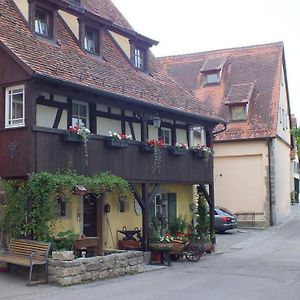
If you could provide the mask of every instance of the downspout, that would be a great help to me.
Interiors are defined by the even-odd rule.
[[[273,140],[271,139],[267,139],[268,151],[268,173],[269,195],[269,209],[270,221],[269,219],[270,226],[274,226],[273,209],[272,197],[273,193],[271,175],[272,175],[271,168],[271,149]]]
[[[227,128],[227,123],[225,122],[221,124],[225,125],[223,126],[225,127],[219,130],[217,130],[217,131],[212,133],[213,135],[214,136],[225,131]]]

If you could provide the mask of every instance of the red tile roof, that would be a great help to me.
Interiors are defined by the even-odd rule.
[[[124,17],[113,3],[111,0],[81,0],[82,5],[85,10],[112,22],[115,24],[120,26],[126,29],[133,30],[132,26],[129,23]],[[62,0],[65,2],[69,3],[69,0]]]
[[[277,129],[277,121],[279,102],[280,78],[281,78],[283,51],[283,42],[269,44],[197,53],[165,57],[160,58],[167,68],[169,73],[179,84],[198,98],[199,102],[220,115],[226,120],[230,120],[230,110],[227,104],[237,102],[249,102],[248,116],[246,121],[229,123],[226,131],[216,136],[216,141],[221,141],[245,139],[275,137]],[[207,61],[221,61],[227,59],[222,70],[222,78],[220,84],[208,85],[204,85],[204,75],[200,72]]]
[[[167,108],[179,112],[188,113],[196,117],[212,118],[220,122],[218,115],[211,112],[195,98],[178,85],[167,73],[154,56],[150,54],[150,75],[135,69],[128,61],[109,33],[105,30],[103,59],[93,57],[82,51],[70,33],[62,19],[58,18],[57,38],[58,44],[50,43],[39,38],[32,34],[12,4],[13,0],[0,0],[0,10],[2,14],[0,18],[0,47],[1,43],[35,74],[75,84],[79,86],[92,88],[97,91],[106,92],[119,96],[129,98],[145,104],[151,104],[163,109]],[[109,0],[84,0],[85,4],[89,3],[90,7],[95,4],[94,9],[98,9],[100,3],[106,6],[114,7]],[[102,12],[104,16],[109,14],[107,8],[106,13]]]

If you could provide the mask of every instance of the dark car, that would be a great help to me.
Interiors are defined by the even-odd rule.
[[[227,209],[219,207],[215,207],[215,231],[219,233],[222,233],[226,231],[232,229],[237,228],[237,220],[235,216],[230,212]]]

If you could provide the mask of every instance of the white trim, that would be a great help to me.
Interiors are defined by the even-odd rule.
[[[79,101],[77,100],[73,100],[72,103],[72,110],[71,114],[72,120],[72,125],[74,125],[73,122],[73,104],[81,105],[86,107],[86,118],[87,122],[86,127],[89,128],[89,106],[87,102]]]
[[[5,128],[9,128],[24,127],[25,125],[25,85],[23,84],[24,85],[19,85],[15,86],[7,87],[5,91]],[[23,109],[22,114],[22,118],[18,119],[13,119],[12,116],[13,109],[12,105],[12,101],[9,100],[10,97],[14,95],[13,91],[18,89],[22,89],[23,99],[22,98]],[[13,120],[14,122],[16,120],[21,120],[22,122],[17,124],[13,124]],[[9,111],[11,111],[11,115],[9,115]],[[10,92],[12,93],[10,96]],[[17,94],[22,94],[20,93],[19,93]],[[10,110],[9,108],[10,105]]]

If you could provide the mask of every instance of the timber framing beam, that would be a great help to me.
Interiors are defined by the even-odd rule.
[[[143,223],[143,249],[144,251],[148,251],[149,247],[149,216],[148,218],[150,204],[153,200],[159,189],[160,185],[156,183],[153,187],[151,192],[149,194],[148,191],[148,187],[146,183],[142,183],[141,185],[141,189],[142,195],[140,195],[136,188],[134,184],[130,184],[131,190],[133,194],[139,203],[142,209]]]

